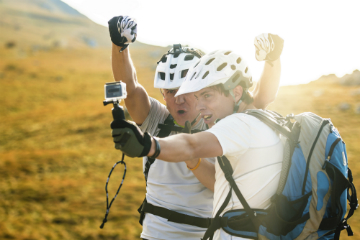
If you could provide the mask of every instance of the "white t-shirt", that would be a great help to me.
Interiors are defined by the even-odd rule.
[[[171,163],[156,159],[151,166],[148,174],[146,198],[148,202],[156,206],[160,206],[177,212],[197,217],[210,218],[213,210],[213,193],[202,184],[187,167],[185,162]],[[143,230],[140,237],[151,240],[156,239],[189,239],[198,240],[202,238],[206,230],[205,228],[201,228],[185,224],[180,224],[168,221],[165,219],[155,215],[147,213],[143,223]],[[159,133],[158,123],[163,123],[169,114],[168,108],[156,100],[150,97],[151,106],[149,114],[146,119],[140,127],[141,130],[155,136]],[[202,120],[192,128],[205,130],[206,126]],[[215,164],[215,158],[205,159]],[[143,161],[145,166],[147,158],[144,158]],[[172,131],[170,135],[177,134]]]
[[[256,118],[247,114],[238,113],[227,116],[207,131],[216,136],[222,148],[224,154],[229,160],[234,171],[233,177],[242,194],[247,201],[251,208],[256,208],[265,209],[269,207],[271,198],[275,193],[278,186],[282,164],[283,156],[283,145],[278,135],[266,125]],[[229,193],[230,185],[225,178],[224,174],[217,161],[215,165],[216,173],[216,179],[214,193],[214,203],[213,218]],[[233,190],[230,201],[225,209],[220,216],[226,212],[233,209],[243,209],[242,205]],[[243,239],[243,238],[231,236],[222,230],[224,229],[220,229],[215,232],[214,239]]]

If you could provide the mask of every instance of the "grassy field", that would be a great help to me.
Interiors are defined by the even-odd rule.
[[[0,47],[0,114],[1,118],[0,133],[0,239],[40,239],[138,239],[141,231],[136,210],[144,198],[145,184],[142,172],[141,159],[126,158],[128,169],[126,180],[112,208],[104,229],[99,229],[106,210],[105,183],[109,172],[114,163],[120,160],[120,152],[113,148],[109,125],[112,119],[110,106],[103,107],[103,84],[113,80],[110,67],[110,49],[33,51],[14,48],[7,49]],[[360,102],[360,95],[352,95],[351,92],[360,87],[347,87],[313,82],[305,85],[281,87],[276,101],[269,108],[284,114],[311,111],[324,117],[329,117],[340,131],[347,145],[350,166],[353,170],[356,186],[360,190],[360,115],[356,115],[352,109]],[[145,53],[143,48],[132,50],[139,80],[153,97],[160,99],[160,92],[152,88],[155,63],[160,57],[156,51]],[[110,181],[109,194],[112,199],[122,178],[122,165],[115,170]],[[348,238],[342,233],[343,239],[360,239],[360,214],[356,214],[350,221],[356,237]],[[338,110],[338,105],[343,102],[351,104],[351,109],[344,111]]]

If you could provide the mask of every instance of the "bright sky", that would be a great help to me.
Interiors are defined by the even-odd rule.
[[[106,26],[108,20],[117,15],[128,15],[137,19],[138,25],[138,40],[142,42],[155,45],[166,46],[176,43],[187,44],[201,49],[207,52],[218,49],[228,49],[236,51],[245,57],[255,80],[260,77],[263,65],[255,60],[253,40],[255,36],[265,32],[277,34],[285,40],[282,56],[282,68],[281,85],[305,83],[318,79],[320,76],[334,73],[339,77],[360,68],[360,1],[307,0],[298,1],[282,0],[273,1],[263,0],[231,0],[212,1],[206,0],[110,0],[62,0],[97,23]]]

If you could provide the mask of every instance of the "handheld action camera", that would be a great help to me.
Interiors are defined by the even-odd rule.
[[[113,82],[107,83],[104,85],[105,95],[105,102],[114,102],[118,101],[119,102],[127,97],[126,86],[126,84],[120,81],[121,82]]]

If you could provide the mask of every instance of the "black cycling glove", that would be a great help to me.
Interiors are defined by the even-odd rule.
[[[135,42],[137,35],[137,25],[136,20],[127,16],[116,16],[114,17],[108,21],[111,41],[116,45],[122,48],[120,51],[122,51],[131,43]]]
[[[115,148],[120,150],[126,155],[130,157],[138,157],[147,156],[150,150],[151,146],[151,136],[147,132],[143,133],[139,128],[139,127],[132,123],[128,122],[124,120],[114,120],[111,124],[113,140],[115,144]]]

